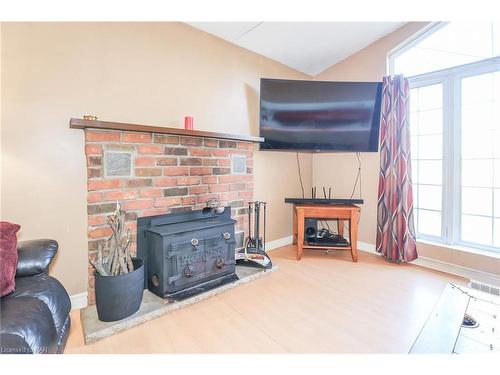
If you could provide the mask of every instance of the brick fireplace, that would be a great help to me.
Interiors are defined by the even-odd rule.
[[[241,243],[247,223],[247,203],[253,199],[253,157],[254,141],[221,139],[203,134],[194,136],[169,134],[141,131],[137,132],[115,129],[102,130],[93,128],[89,126],[81,126],[85,132],[85,150],[87,169],[88,254],[91,260],[96,256],[98,243],[107,239],[111,233],[105,221],[106,216],[115,211],[117,200],[127,212],[127,226],[131,230],[133,242],[132,251],[136,251],[137,218],[147,216],[202,209],[208,200],[215,198],[225,202],[231,207],[231,217],[236,220],[237,242]],[[88,266],[88,304],[94,304],[94,287],[93,268]]]

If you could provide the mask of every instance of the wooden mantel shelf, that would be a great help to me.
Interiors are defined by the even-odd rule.
[[[71,118],[70,123],[70,128],[77,129],[84,129],[88,128],[106,130],[128,131],[137,132],[142,132],[190,136],[223,139],[259,143],[264,142],[264,138],[244,135],[237,135],[204,131],[196,130],[189,130],[178,128],[173,128],[158,126],[135,124],[113,122],[94,120],[87,120],[75,118]]]

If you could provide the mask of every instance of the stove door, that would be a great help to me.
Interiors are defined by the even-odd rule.
[[[235,245],[234,226],[229,225],[227,226],[219,227],[215,230],[212,230],[205,236],[206,272],[214,277],[218,277],[235,272]]]
[[[205,260],[204,239],[199,232],[194,233],[186,233],[180,236],[173,236],[168,249],[165,267],[168,276],[166,279],[166,291],[170,293],[178,291],[196,284],[202,279],[206,278]]]

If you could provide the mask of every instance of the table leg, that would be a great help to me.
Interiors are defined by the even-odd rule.
[[[337,219],[337,227],[338,235],[343,237],[344,233],[344,219]]]
[[[304,210],[299,208],[297,210],[297,256],[296,254],[297,260],[300,260],[302,256],[303,252],[304,238]]]
[[[357,235],[358,227],[359,215],[359,211],[353,210],[351,212],[351,218],[349,226],[350,235],[351,249],[351,255],[353,262],[357,262],[358,260],[357,247]]]
[[[293,243],[294,245],[297,244],[297,210],[295,204],[293,207]]]

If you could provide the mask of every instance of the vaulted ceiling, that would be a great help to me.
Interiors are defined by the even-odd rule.
[[[189,25],[217,36],[239,46],[255,52],[312,76],[316,75],[331,66],[362,49],[375,41],[402,26],[406,22],[193,22]]]

